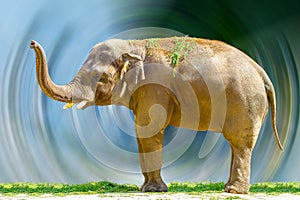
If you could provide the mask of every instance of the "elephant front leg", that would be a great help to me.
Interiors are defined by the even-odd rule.
[[[139,155],[139,159],[142,171],[145,179],[144,183],[141,188],[142,191],[147,192],[158,192],[167,191],[168,189],[166,185],[163,181],[161,177],[162,159],[162,153],[164,133],[165,128],[167,125],[169,120],[169,116],[162,106],[153,105],[150,109],[146,108],[141,110],[146,112],[139,112],[135,114],[136,131],[137,137]],[[149,109],[149,113],[146,113]]]
[[[152,84],[141,87],[132,99],[137,100],[131,103],[135,118],[135,125],[138,145],[139,157],[142,172],[145,178],[144,184],[142,185],[141,190],[145,192],[158,192],[167,191],[168,189],[161,177],[162,159],[162,155],[164,132],[165,129],[169,124],[172,115],[174,104],[172,98],[168,94],[165,88],[155,85],[155,88]]]
[[[141,167],[144,177],[144,183],[140,189],[144,192],[163,192],[168,190],[167,186],[166,185],[163,181],[161,177],[162,157],[162,148],[163,136],[162,132],[157,134],[149,138],[137,138],[138,142],[139,154],[139,159]]]

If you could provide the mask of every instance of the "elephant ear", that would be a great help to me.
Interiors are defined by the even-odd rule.
[[[139,55],[131,53],[127,53],[122,56],[123,58],[123,65],[121,69],[120,75],[120,79],[123,79],[125,74],[129,69],[134,68],[136,77],[135,78],[134,83],[136,84],[140,81],[144,80],[145,78],[144,66],[142,57]]]
[[[121,99],[125,97],[127,93],[131,93],[138,84],[142,81],[146,79],[145,74],[144,65],[142,56],[134,53],[124,53],[117,62],[117,64],[120,68],[120,79],[118,83],[118,86],[114,89],[117,89],[119,94],[115,97],[119,96],[118,97],[117,99]]]

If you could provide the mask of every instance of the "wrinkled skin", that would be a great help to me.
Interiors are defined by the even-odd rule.
[[[174,37],[143,40],[122,40],[114,39],[95,45],[77,75],[69,84],[62,86],[54,85],[49,76],[46,58],[43,48],[34,41],[30,43],[36,54],[37,76],[39,84],[46,95],[56,100],[68,103],[66,108],[74,104],[79,108],[84,109],[88,106],[93,105],[103,106],[113,104],[126,106],[134,112],[140,164],[145,180],[141,188],[142,191],[167,191],[167,187],[161,177],[163,138],[165,128],[170,125],[199,131],[208,130],[222,133],[230,144],[232,155],[229,179],[225,186],[225,191],[233,193],[248,193],[250,185],[250,166],[251,156],[262,124],[270,106],[272,115],[272,123],[275,139],[280,149],[282,149],[276,129],[276,105],[274,88],[269,78],[262,68],[241,51],[222,42],[210,40],[185,37],[183,38]]]

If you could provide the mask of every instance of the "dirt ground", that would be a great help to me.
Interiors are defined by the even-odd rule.
[[[189,200],[202,199],[236,199],[259,200],[263,200],[267,199],[276,200],[287,200],[285,199],[294,200],[300,200],[300,195],[296,195],[285,193],[287,194],[282,194],[274,196],[272,195],[260,194],[240,195],[236,195],[225,193],[213,194],[211,193],[196,195],[181,193],[168,194],[160,193],[153,193],[149,194],[141,193],[107,193],[105,194],[101,194],[79,195],[55,196],[51,195],[33,196],[25,195],[26,194],[11,196],[4,196],[0,195],[0,200],[27,200],[31,199],[35,200],[39,199],[44,200],[78,200],[82,199],[91,200],[97,200],[101,199],[108,200],[116,199],[135,200],[174,200],[178,200],[185,199]]]

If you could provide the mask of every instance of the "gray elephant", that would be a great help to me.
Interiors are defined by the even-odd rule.
[[[35,50],[37,80],[44,93],[52,99],[67,103],[63,108],[68,108],[75,104],[82,109],[92,105],[104,106],[113,104],[127,107],[133,111],[135,123],[140,163],[145,180],[141,188],[142,191],[167,191],[167,187],[161,178],[162,154],[164,131],[167,126],[181,127],[199,131],[207,130],[222,133],[230,144],[232,155],[229,179],[225,186],[225,191],[232,193],[248,193],[250,186],[250,165],[252,152],[259,134],[261,126],[267,114],[269,104],[271,109],[273,130],[276,141],[280,149],[283,150],[276,129],[276,102],[274,88],[265,71],[249,57],[238,49],[219,41],[186,37],[173,37],[169,38],[156,38],[141,40],[128,40],[112,39],[95,45],[78,73],[70,83],[61,86],[54,84],[49,76],[45,53],[42,47],[33,40],[30,47]]]

